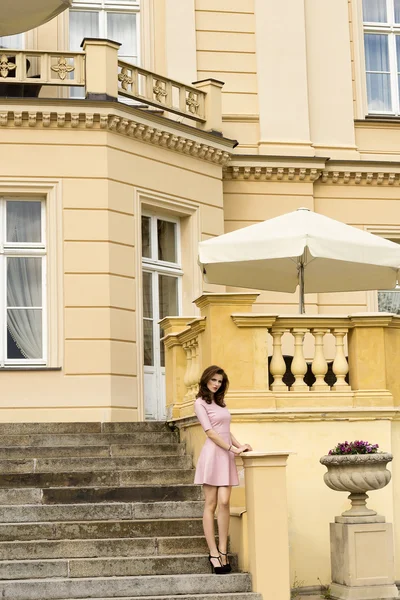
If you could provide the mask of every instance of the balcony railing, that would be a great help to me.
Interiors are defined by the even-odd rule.
[[[70,97],[77,98],[76,86],[83,88],[80,95],[87,98],[111,100],[120,97],[128,98],[141,107],[148,105],[162,110],[165,116],[177,115],[196,123],[198,127],[220,131],[222,127],[221,104],[221,81],[207,80],[190,85],[166,77],[118,59],[119,44],[102,39],[85,39],[83,43],[84,52],[47,52],[0,49],[0,97],[21,97],[45,97],[43,86],[57,86],[74,88]]]
[[[211,364],[218,364],[226,370],[230,379],[228,402],[230,407],[243,409],[322,408],[388,407],[400,404],[400,385],[397,379],[397,349],[400,345],[400,317],[385,313],[366,313],[347,316],[305,315],[283,316],[251,312],[257,294],[205,294],[196,301],[202,316],[182,321],[182,317],[168,317],[161,322],[165,332],[167,400],[167,412],[170,419],[193,415],[193,404],[202,370]]]
[[[119,84],[118,91],[120,95],[136,100],[141,101],[154,106],[199,122],[205,122],[205,93],[192,86],[187,85],[174,80],[163,77],[152,72],[138,67],[124,61],[118,60],[118,80]]]
[[[22,51],[0,49],[0,85],[5,84],[10,85],[14,84],[37,85],[78,86],[85,86],[84,53]]]
[[[233,314],[232,318],[237,327],[257,328],[264,327],[271,337],[272,349],[269,367],[270,390],[276,392],[299,391],[330,392],[349,391],[349,384],[346,380],[349,370],[345,349],[347,345],[347,334],[352,325],[349,317],[316,317],[277,316],[271,325],[271,315],[266,316],[255,314]],[[287,337],[287,346],[293,350],[290,362],[286,362],[282,346],[283,337]],[[330,382],[327,376],[330,365],[333,374]],[[307,381],[309,371],[314,382],[310,385]],[[291,384],[284,380],[290,379]]]

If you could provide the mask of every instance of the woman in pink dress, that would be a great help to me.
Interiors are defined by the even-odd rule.
[[[197,463],[194,483],[203,485],[205,500],[203,519],[204,532],[209,549],[209,559],[212,571],[217,574],[229,573],[231,569],[227,554],[227,548],[230,512],[230,504],[231,486],[239,484],[235,460],[235,456],[252,449],[249,444],[241,445],[230,432],[231,416],[225,404],[224,399],[229,383],[226,373],[219,367],[214,365],[207,368],[202,375],[199,384],[199,389],[195,403],[195,412],[208,438],[203,447]],[[214,515],[218,504],[218,511],[217,520],[218,524],[219,548],[216,544],[214,529]]]

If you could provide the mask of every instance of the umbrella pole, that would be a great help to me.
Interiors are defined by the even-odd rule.
[[[305,311],[304,298],[304,265],[303,256],[300,260],[298,267],[299,287],[299,313],[304,315]]]

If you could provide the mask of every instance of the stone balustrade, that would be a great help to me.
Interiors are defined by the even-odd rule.
[[[34,85],[81,86],[85,86],[85,54],[82,52],[56,52],[22,51],[18,50],[0,49],[0,84],[15,84]]]
[[[312,391],[316,392],[339,391],[348,391],[349,385],[346,380],[349,369],[345,348],[347,344],[347,333],[352,326],[351,317],[334,317],[317,316],[311,317],[303,315],[295,316],[276,316],[257,314],[233,314],[232,319],[238,327],[247,327],[254,328],[265,327],[271,337],[272,343],[272,353],[269,369],[272,381],[269,387],[273,392],[292,391]],[[282,346],[282,339],[284,335],[292,335],[293,341],[293,355],[290,366],[285,361]],[[325,380],[328,372],[328,362],[331,362],[335,383],[331,385]],[[305,380],[309,368],[316,381],[308,386]],[[289,368],[293,381],[290,387],[284,380]],[[312,349],[312,357],[306,360],[305,351],[305,345]],[[313,337],[306,345],[306,335]]]
[[[400,384],[397,377],[397,357],[400,350],[400,317],[383,313],[368,313],[345,316],[307,315],[274,315],[251,312],[258,294],[205,294],[195,301],[201,313],[200,317],[169,317],[161,322],[165,333],[167,397],[167,415],[172,419],[191,415],[200,375],[204,368],[211,364],[221,365],[227,372],[230,379],[228,401],[230,409],[320,409],[324,408],[348,409],[358,407],[387,407],[400,405]]]
[[[167,78],[126,62],[118,60],[118,80],[119,84],[118,93],[134,100],[141,101],[179,115],[183,115],[187,118],[196,121],[200,123],[205,122],[205,93],[195,87]]]
[[[70,52],[50,51],[46,52],[0,49],[0,96],[7,97],[46,97],[42,86],[83,87],[82,96],[94,100],[113,100],[124,97],[132,101],[132,106],[155,107],[161,110],[163,116],[177,121],[176,115],[195,124],[198,128],[221,132],[222,128],[221,92],[223,83],[213,79],[199,81],[192,85],[177,81],[127,62],[118,58],[119,43],[99,38],[85,38],[82,43],[83,52]],[[25,89],[21,91],[21,84]]]

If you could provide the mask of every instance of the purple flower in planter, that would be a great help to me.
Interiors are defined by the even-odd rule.
[[[378,452],[379,444],[372,444],[367,441],[357,440],[353,442],[344,441],[346,442],[339,442],[333,449],[329,450],[328,455],[337,455],[360,454],[372,454]]]

